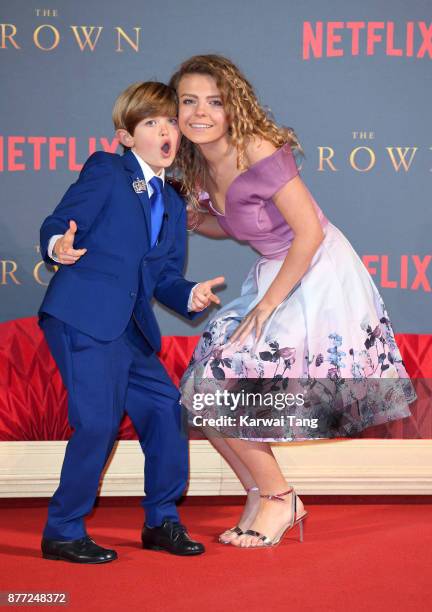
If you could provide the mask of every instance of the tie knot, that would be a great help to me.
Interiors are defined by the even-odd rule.
[[[162,179],[156,176],[154,176],[149,182],[153,189],[154,189],[155,193],[160,194],[163,192],[163,184]]]

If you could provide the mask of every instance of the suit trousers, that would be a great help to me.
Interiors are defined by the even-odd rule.
[[[50,315],[43,315],[40,324],[68,392],[68,417],[73,433],[67,445],[59,485],[50,502],[44,538],[66,540],[78,539],[86,535],[84,518],[93,508],[102,472],[113,447],[124,412],[128,413],[137,432],[140,444],[145,456],[143,505],[146,516],[146,524],[151,527],[161,525],[164,519],[179,520],[175,503],[182,494],[187,484],[188,472],[188,440],[177,389],[153,350],[139,330],[132,317],[123,335],[112,341],[98,341]]]

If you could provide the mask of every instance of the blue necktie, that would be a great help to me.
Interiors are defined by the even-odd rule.
[[[154,176],[149,182],[153,189],[153,193],[150,199],[151,209],[151,247],[155,246],[161,229],[164,213],[163,184],[162,179]]]

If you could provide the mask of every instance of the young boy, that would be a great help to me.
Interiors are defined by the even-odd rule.
[[[174,91],[161,83],[146,82],[132,85],[120,95],[114,106],[113,117],[116,133],[125,151],[123,156],[98,151],[87,160],[76,183],[70,187],[57,207],[41,226],[41,251],[46,262],[59,264],[39,311],[40,323],[67,390],[69,421],[74,431],[67,445],[59,486],[51,500],[42,541],[42,557],[82,563],[105,563],[117,558],[116,552],[97,545],[86,533],[84,518],[93,507],[102,471],[113,447],[124,410],[128,413],[136,429],[145,458],[145,523],[142,533],[142,547],[182,555],[195,555],[204,552],[203,545],[190,539],[184,526],[180,524],[175,503],[186,487],[188,472],[187,438],[181,426],[179,394],[156,355],[160,348],[161,336],[151,305],[152,297],[190,320],[217,299],[211,288],[224,281],[222,277],[194,285],[183,277],[186,243],[186,216],[184,202],[165,180],[164,170],[173,163],[180,139],[177,123],[177,104]]]

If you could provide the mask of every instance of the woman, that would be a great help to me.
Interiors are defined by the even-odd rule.
[[[270,383],[272,392],[289,389],[304,390],[308,398],[295,405],[296,421],[276,419],[266,426],[228,425],[226,421],[214,429],[204,428],[207,436],[232,467],[248,493],[245,508],[237,526],[221,534],[219,541],[241,547],[275,546],[287,530],[299,524],[301,541],[306,513],[302,501],[287,483],[273,455],[269,442],[352,436],[370,425],[410,416],[408,404],[416,398],[399,353],[385,308],[371,277],[343,234],[327,220],[300,178],[292,151],[302,151],[293,130],[278,127],[265,113],[247,80],[230,60],[213,54],[187,59],[170,80],[179,98],[179,124],[183,137],[176,163],[192,208],[192,229],[208,237],[245,240],[261,254],[243,284],[240,297],[225,306],[209,322],[181,382],[182,402],[194,414],[198,391],[244,390],[244,381]],[[218,416],[228,407],[200,406],[202,416]],[[384,390],[373,384],[385,378],[392,384]],[[203,196],[208,199],[209,212],[202,211]],[[263,413],[261,404],[255,413]]]

